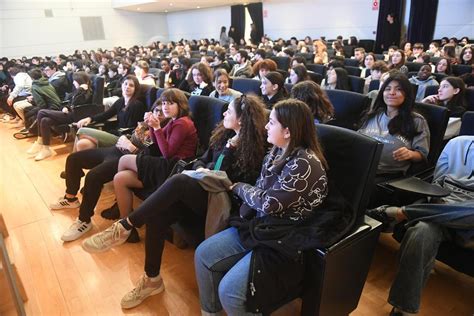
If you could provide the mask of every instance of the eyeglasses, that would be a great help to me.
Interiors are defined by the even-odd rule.
[[[153,111],[154,114],[161,114],[162,113],[162,109],[160,108],[155,108]]]

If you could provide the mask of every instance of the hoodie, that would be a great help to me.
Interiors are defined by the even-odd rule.
[[[56,71],[48,80],[49,82],[54,88],[60,100],[64,100],[65,98],[66,92],[71,92],[72,88],[72,86],[69,82],[67,78],[65,73],[61,71]]]
[[[416,102],[420,102],[424,99],[425,95],[426,87],[429,86],[436,85],[434,86],[439,86],[439,84],[433,75],[429,77],[425,80],[420,80],[418,76],[409,79],[410,82],[417,85],[418,87],[417,93],[416,96]]]
[[[49,82],[47,78],[43,77],[39,79],[32,82],[32,93],[33,99],[36,105],[41,109],[45,109],[60,110],[61,108],[61,101],[54,88]]]

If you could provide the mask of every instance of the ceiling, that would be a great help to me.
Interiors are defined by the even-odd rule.
[[[119,9],[137,12],[159,12],[164,13],[188,10],[193,10],[205,8],[243,4],[262,2],[262,0],[191,0],[193,1],[187,0],[115,0],[112,1],[114,9]]]

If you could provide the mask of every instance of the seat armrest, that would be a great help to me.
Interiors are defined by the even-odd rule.
[[[432,184],[415,177],[411,177],[387,182],[387,185],[398,190],[410,192],[433,197],[444,197],[449,195],[450,191],[437,185]]]

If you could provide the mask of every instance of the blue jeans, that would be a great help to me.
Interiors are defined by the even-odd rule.
[[[452,204],[424,204],[410,205],[405,207],[404,212],[409,221],[420,221],[415,225],[410,227],[405,234],[400,247],[399,256],[399,267],[394,281],[390,290],[388,302],[392,305],[406,312],[413,313],[418,313],[422,290],[426,283],[433,266],[434,266],[440,243],[448,238],[447,229],[454,230],[455,234],[461,236],[465,239],[471,238],[474,231],[474,201],[471,200]]]
[[[202,310],[209,313],[217,313],[224,309],[228,315],[255,315],[246,311],[245,304],[246,300],[249,269],[252,252],[244,247],[240,242],[237,229],[232,227],[212,236],[200,244],[196,250],[195,255],[195,262],[196,276],[199,289],[200,301]]]

